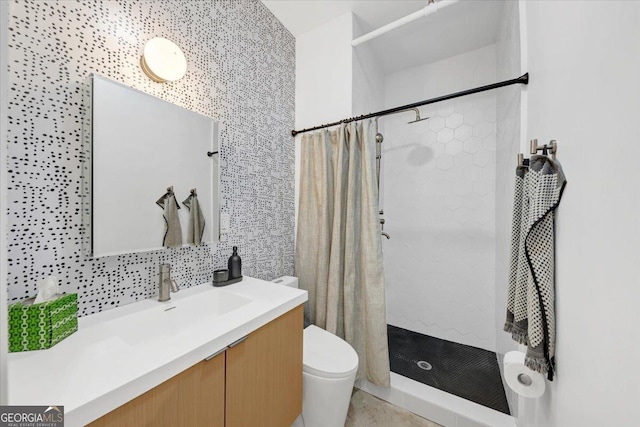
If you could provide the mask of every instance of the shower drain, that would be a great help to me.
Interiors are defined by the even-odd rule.
[[[417,364],[418,367],[424,370],[430,370],[432,369],[432,365],[429,363],[425,361],[418,361]]]

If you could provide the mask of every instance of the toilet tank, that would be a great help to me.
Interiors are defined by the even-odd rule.
[[[299,288],[298,283],[298,278],[293,276],[283,276],[273,280],[271,282],[286,286],[294,288]],[[305,307],[305,313],[303,322],[304,328],[307,328],[311,323],[307,316],[309,316]],[[305,305],[306,308],[306,302]]]
[[[275,283],[295,288],[298,288],[298,279],[297,277],[289,276],[283,276],[276,279],[272,280],[273,283]]]

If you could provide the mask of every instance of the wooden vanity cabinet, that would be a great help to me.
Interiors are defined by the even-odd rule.
[[[225,352],[207,361],[202,361],[91,423],[90,427],[115,427],[200,426],[223,427],[225,408]]]
[[[173,427],[246,427],[250,426],[271,427],[289,427],[302,411],[302,341],[303,333],[302,306],[299,306],[251,333],[245,340],[233,345],[224,352],[209,360],[202,361],[91,423],[90,427],[156,427],[160,426]]]
[[[303,311],[301,305],[250,334],[246,340],[226,350],[226,427],[245,427],[249,426],[272,427],[290,427],[302,410],[303,334]]]

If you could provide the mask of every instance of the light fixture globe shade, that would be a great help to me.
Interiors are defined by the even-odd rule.
[[[157,82],[176,81],[180,79],[186,74],[187,68],[187,62],[183,52],[176,44],[169,40],[161,37],[157,37],[149,40],[145,45],[141,62],[141,66],[144,72],[153,80]]]

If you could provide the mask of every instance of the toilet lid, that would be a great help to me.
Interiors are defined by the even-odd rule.
[[[355,372],[358,366],[358,356],[354,349],[346,342],[340,338],[314,325],[311,325],[304,329],[303,362],[304,368],[304,372],[321,377],[328,378],[340,378],[347,377]]]

